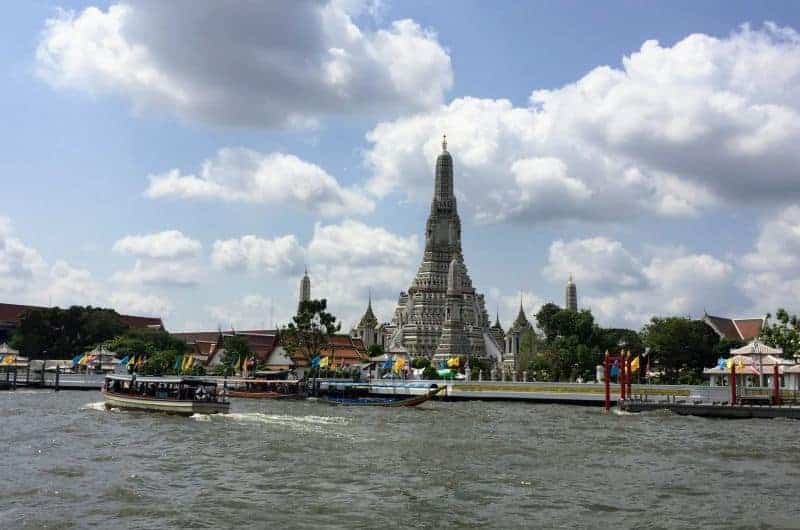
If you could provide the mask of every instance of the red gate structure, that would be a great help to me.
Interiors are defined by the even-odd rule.
[[[620,399],[624,401],[632,396],[632,368],[631,370],[632,355],[623,351],[618,355],[611,355],[607,352],[605,353],[603,367],[604,365],[604,374],[605,396],[604,405],[605,411],[609,411],[611,402],[610,393],[610,369],[614,362],[619,362],[619,368],[618,383],[620,386]]]

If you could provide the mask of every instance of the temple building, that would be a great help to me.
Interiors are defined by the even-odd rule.
[[[719,337],[731,340],[751,341],[757,338],[761,333],[766,324],[767,316],[748,318],[733,318],[714,316],[705,313],[702,319]]]
[[[573,279],[572,275],[570,275],[565,289],[565,308],[572,311],[578,311],[577,296],[577,289]]]
[[[494,338],[497,344],[501,345],[505,344],[505,332],[499,320],[499,309],[496,314],[496,320],[494,324],[490,328],[490,332]]]
[[[519,356],[522,336],[525,331],[534,329],[530,322],[526,317],[522,301],[520,299],[520,305],[519,312],[515,320],[509,329],[505,336],[505,353],[503,357],[503,363],[505,368],[516,371],[519,362]]]
[[[447,152],[446,137],[442,143],[442,152],[436,160],[434,193],[426,226],[424,255],[415,278],[407,292],[401,292],[390,325],[385,327],[385,348],[387,352],[438,358],[456,355],[475,355],[501,361],[502,349],[489,330],[489,322],[483,295],[476,292],[464,263],[461,242],[461,226],[453,184],[453,157]]]
[[[376,344],[382,347],[383,345],[382,327],[375,316],[371,304],[371,295],[370,293],[367,309],[358,324],[352,330],[350,336],[355,339],[360,339],[365,349],[369,349],[371,346]]]

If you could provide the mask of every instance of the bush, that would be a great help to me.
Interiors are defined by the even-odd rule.
[[[418,369],[424,369],[430,367],[432,362],[426,357],[419,356],[421,357],[416,357],[412,360],[411,364],[413,368]]]
[[[430,379],[434,380],[439,379],[439,376],[437,370],[433,367],[429,365],[428,366],[424,368],[422,375],[423,379]]]

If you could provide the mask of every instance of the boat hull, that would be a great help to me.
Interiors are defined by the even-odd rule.
[[[253,399],[297,399],[303,397],[298,394],[284,394],[276,392],[253,392],[234,390],[228,390],[226,394],[230,397]]]
[[[157,412],[190,416],[194,414],[206,414],[227,413],[230,409],[230,404],[226,402],[208,402],[189,400],[171,400],[124,395],[103,391],[106,408],[119,408]]]
[[[320,397],[319,400],[332,405],[355,406],[401,407],[411,407],[416,406],[429,400],[445,389],[445,387],[440,387],[423,395],[400,399],[385,397],[342,398],[328,397],[329,396]]]

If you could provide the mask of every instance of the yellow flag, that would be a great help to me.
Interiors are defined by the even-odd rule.
[[[320,362],[319,365],[320,368],[327,368],[329,364],[330,358],[326,356],[327,357],[323,357]]]
[[[745,366],[744,363],[743,359],[739,358],[738,360],[737,367],[738,369],[743,370]]]
[[[730,358],[726,360],[726,369],[730,370],[733,366],[733,358]]]
[[[450,367],[459,367],[460,363],[460,358],[458,357],[452,357],[447,360],[447,366]]]
[[[393,367],[393,371],[398,372],[402,370],[404,368],[405,364],[405,359],[401,358],[398,358],[394,363]]]
[[[630,365],[632,373],[633,372],[637,372],[640,366],[640,362],[639,355],[632,360]]]

